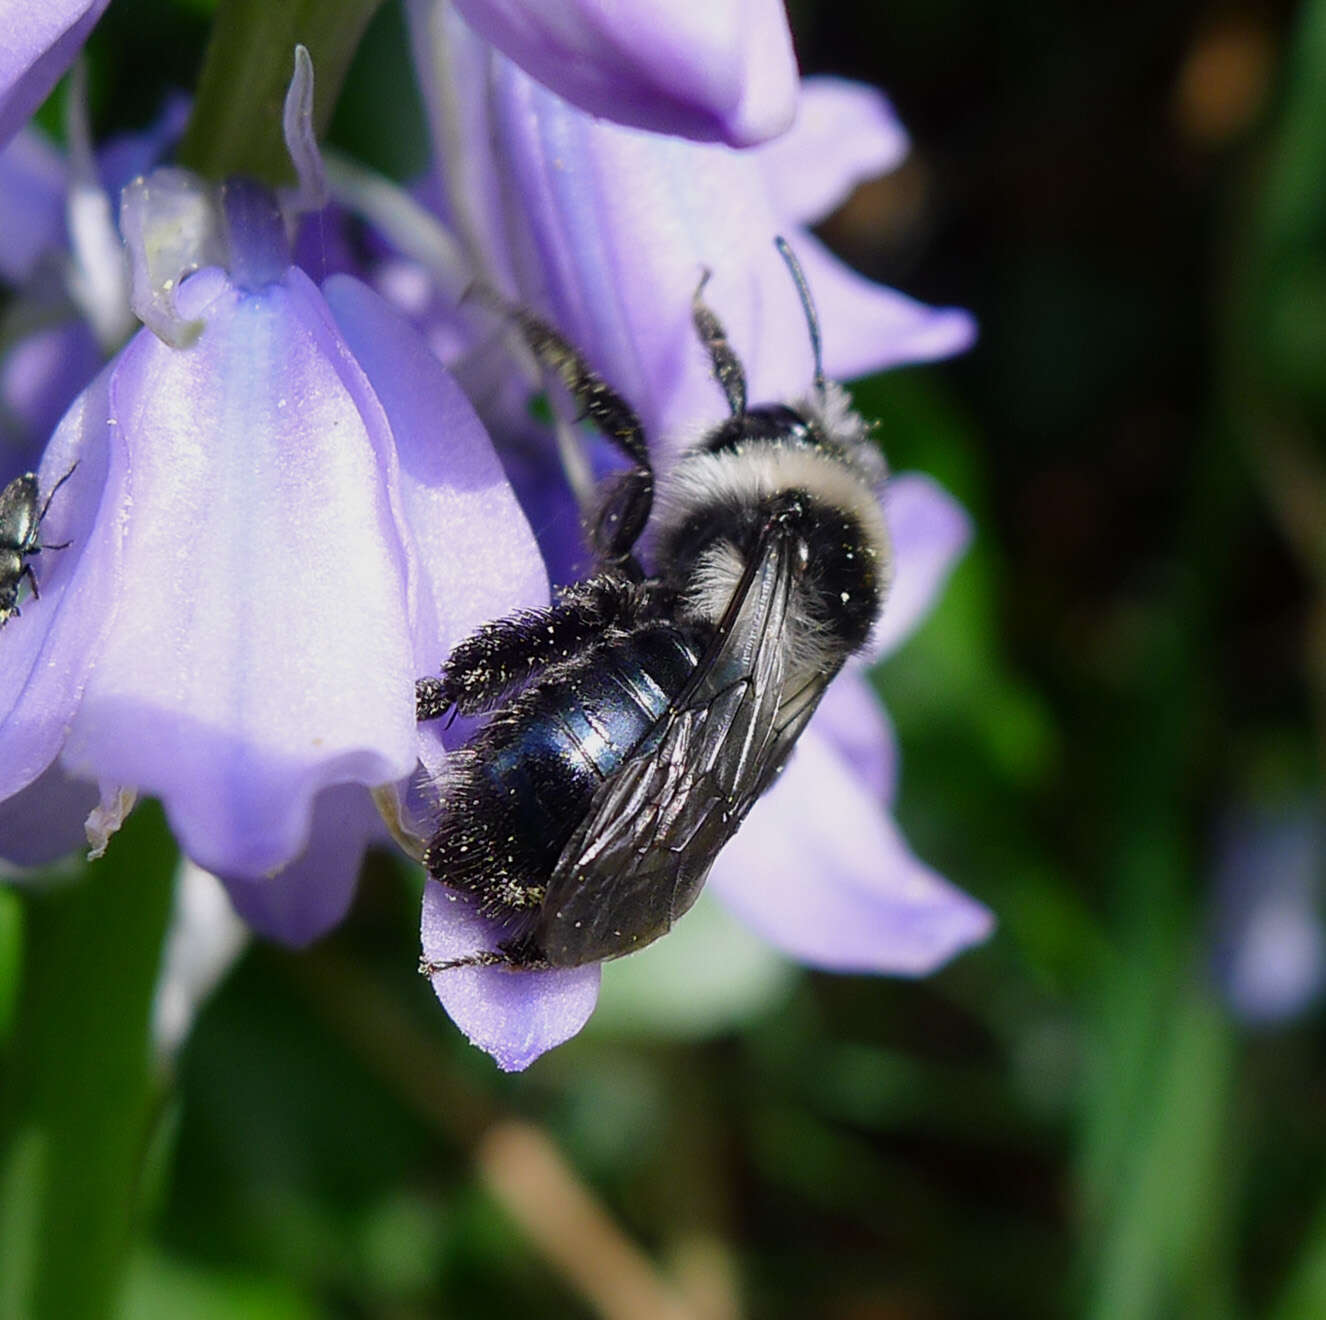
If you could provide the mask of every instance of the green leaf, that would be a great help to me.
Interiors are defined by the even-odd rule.
[[[312,1320],[317,1313],[289,1284],[231,1271],[208,1269],[149,1251],[137,1255],[130,1269],[122,1313],[126,1320],[178,1320],[179,1316],[195,1320]]]

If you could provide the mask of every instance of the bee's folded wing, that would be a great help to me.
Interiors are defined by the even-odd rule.
[[[793,694],[784,694],[787,616],[795,563],[792,538],[774,531],[765,538],[732,603],[718,642],[702,659],[695,675],[629,761],[600,787],[585,818],[561,854],[543,904],[538,939],[554,964],[567,965],[628,953],[664,933],[694,902],[719,851],[775,776],[817,704],[830,675],[823,675]]]

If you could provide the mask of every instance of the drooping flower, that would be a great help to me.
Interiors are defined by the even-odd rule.
[[[456,6],[472,29],[541,83],[583,111],[626,125],[703,141],[722,141],[742,148],[774,137],[786,130],[795,115],[797,71],[783,0],[717,0],[704,4],[611,3],[606,0],[457,0]],[[442,25],[446,0],[412,0],[413,20],[418,28]]]
[[[487,618],[547,599],[546,577],[536,546],[479,420],[457,386],[404,321],[365,286],[339,275],[319,289],[291,262],[284,218],[269,192],[239,181],[216,191],[177,170],[144,178],[125,195],[123,229],[137,244],[136,274],[163,281],[136,298],[166,338],[142,329],[83,392],[55,431],[38,471],[42,490],[72,473],[51,506],[43,539],[69,547],[43,555],[40,595],[0,632],[0,798],[23,802],[17,825],[38,820],[49,845],[54,813],[64,812],[66,848],[86,806],[69,784],[87,780],[112,805],[124,787],[158,796],[189,858],[230,882],[235,905],[263,932],[302,943],[334,924],[348,904],[365,839],[382,830],[364,790],[408,777],[417,765],[413,680],[436,667],[451,645]],[[205,251],[217,262],[178,282]]]
[[[842,201],[857,182],[898,164],[907,141],[886,100],[875,90],[836,79],[806,80],[795,127],[779,141],[745,152],[626,128],[581,112],[536,82],[445,9],[430,26],[412,26],[414,52],[425,94],[434,84],[450,91],[429,115],[435,131],[435,180],[440,213],[478,275],[513,299],[544,313],[634,407],[665,457],[724,416],[723,400],[695,343],[689,302],[703,270],[713,272],[706,295],[742,352],[753,399],[783,398],[804,389],[812,368],[804,314],[772,240],[783,234],[795,248],[820,308],[826,371],[843,380],[896,364],[944,357],[968,347],[975,335],[972,318],[959,309],[933,309],[864,279],[831,255],[806,227]]]
[[[819,245],[803,226],[835,205],[858,179],[897,163],[907,143],[882,96],[854,85],[825,80],[806,84],[799,126],[780,142],[745,153],[596,122],[535,82],[451,17],[442,42],[416,22],[413,37],[426,91],[431,76],[451,87],[450,120],[437,141],[440,213],[485,279],[547,315],[641,414],[660,468],[727,411],[691,325],[690,300],[703,269],[714,273],[706,292],[746,367],[752,400],[790,399],[807,392],[812,372],[811,348],[797,292],[773,246],[774,235],[787,234],[800,255],[821,312],[826,369],[837,377],[958,352],[973,338],[971,318],[957,309],[931,309],[854,275]],[[768,938],[807,964],[834,969],[922,974],[989,933],[991,915],[912,856],[887,813],[897,775],[892,735],[863,677],[864,661],[836,679],[780,781],[718,857],[710,881],[713,892]],[[438,972],[433,986],[458,1025],[505,1068],[519,1068],[580,1029],[595,1005],[599,968],[527,973],[470,967]],[[895,540],[896,582],[876,640],[876,655],[893,648],[925,614],[969,535],[969,520],[951,498],[926,478],[900,476],[889,485],[885,507]],[[496,938],[466,899],[430,882],[425,899],[422,943],[430,962],[460,957]],[[551,562],[555,578],[570,575],[568,564]]]

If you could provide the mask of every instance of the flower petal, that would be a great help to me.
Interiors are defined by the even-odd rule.
[[[892,723],[859,662],[852,664],[830,684],[810,726],[849,765],[871,800],[890,807],[895,799],[899,774],[899,754]]]
[[[908,473],[892,477],[884,492],[884,508],[893,544],[894,576],[882,617],[870,639],[870,659],[880,659],[902,644],[933,606],[973,534],[969,515],[936,481],[920,473]]]
[[[72,321],[37,331],[15,342],[0,358],[0,488],[17,474],[34,468],[48,439],[76,396],[95,375],[102,362],[102,354],[85,322]]]
[[[796,121],[790,131],[761,148],[760,155],[777,208],[793,224],[810,224],[824,217],[840,205],[858,184],[891,171],[905,158],[911,143],[884,93],[868,85],[834,77],[808,77],[803,82]]]
[[[955,308],[933,308],[885,286],[872,283],[833,256],[814,235],[802,231],[794,241],[821,318],[823,332],[825,368],[829,375],[843,381],[904,364],[937,360],[967,350],[976,338],[976,323],[968,312]]]
[[[460,967],[438,972],[430,980],[444,1008],[472,1043],[490,1053],[504,1071],[521,1071],[544,1052],[576,1034],[588,1019],[597,1000],[600,978],[598,964],[571,969],[522,973],[489,967]],[[435,963],[462,957],[479,950],[494,947],[498,934],[492,924],[479,917],[470,900],[430,880],[424,894],[421,935],[424,958]]]
[[[741,918],[783,950],[809,965],[832,970],[924,975],[990,934],[994,922],[988,910],[944,881],[910,853],[892,821],[872,802],[851,769],[808,729],[778,783],[759,803],[716,862],[711,880],[716,892]]]
[[[389,836],[367,790],[357,784],[337,784],[321,792],[314,802],[309,844],[298,859],[272,875],[255,877],[221,876],[237,912],[261,935],[300,948],[316,940],[340,922],[351,905],[366,848],[373,843],[388,843]]]
[[[690,300],[704,268],[714,272],[706,293],[744,364],[752,402],[796,398],[807,392],[813,374],[809,336],[795,286],[773,245],[774,236],[787,232],[803,263],[822,318],[826,370],[839,377],[956,351],[972,339],[972,319],[963,311],[929,308],[863,279],[838,262],[808,233],[795,231],[772,194],[761,154],[661,137],[594,120],[534,83],[511,63],[494,54],[492,124],[498,168],[507,174],[506,193],[522,200],[520,211],[487,218],[487,227],[498,235],[523,226],[540,277],[520,290],[524,299],[542,308],[639,412],[650,437],[678,450],[727,412],[690,320]]]
[[[128,445],[131,474],[118,616],[71,727],[63,758],[71,771],[138,786],[162,799],[177,836],[192,859],[217,874],[262,875],[300,855],[307,841],[314,795],[340,780],[373,785],[404,776],[414,766],[413,661],[406,623],[402,541],[384,489],[390,441],[385,422],[317,292],[302,273],[291,268],[280,282],[245,294],[214,269],[187,280],[180,292],[181,313],[207,322],[201,339],[189,350],[170,349],[142,330],[114,363],[105,425]]]
[[[59,152],[44,136],[30,129],[18,133],[0,152],[0,231],[6,240],[0,246],[0,277],[12,284],[26,282],[43,253],[63,248],[66,242],[65,219],[66,166]]]
[[[412,628],[416,664],[421,674],[435,671],[455,644],[483,624],[517,609],[547,604],[548,581],[538,546],[486,432],[463,392],[405,320],[364,284],[343,275],[328,279],[323,291],[346,342],[368,376],[390,422],[399,457],[404,512],[423,577],[423,597]]]
[[[588,113],[634,127],[701,140],[748,146],[780,134],[792,124],[797,99],[797,70],[782,0],[709,0],[704,4],[622,4],[603,0],[456,0],[457,7],[473,29],[545,86]]]
[[[99,799],[95,783],[68,778],[57,763],[51,766],[24,789],[0,802],[0,858],[16,867],[39,868],[86,846],[84,821]]]
[[[0,0],[0,146],[5,143],[34,111],[74,59],[109,0]]]
[[[21,602],[21,615],[0,626],[0,801],[11,796],[39,776],[57,756],[86,681],[114,621],[122,568],[124,510],[128,499],[128,460],[122,434],[104,424],[109,412],[110,369],[105,370],[70,408],[51,440],[38,473],[39,490],[44,498],[65,475],[73,472],[53,500],[41,528],[42,540],[52,546],[69,541],[66,549],[50,549],[33,558],[41,595]]]

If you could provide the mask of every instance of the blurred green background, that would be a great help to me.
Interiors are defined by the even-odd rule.
[[[140,812],[100,866],[98,919],[71,948],[7,893],[0,897],[0,1013],[9,1079],[46,1092],[83,1153],[65,1174],[71,1206],[123,1203],[97,1258],[72,1210],[55,1244],[27,1214],[44,1151],[12,1130],[0,1170],[0,1317],[24,1315],[22,1280],[62,1262],[45,1314],[97,1314],[76,1260],[132,1258],[124,1314],[136,1317],[797,1317],[1326,1317],[1326,1052],[1315,1008],[1253,1025],[1232,1011],[1216,974],[1238,912],[1285,864],[1257,842],[1281,823],[1319,820],[1326,682],[1326,3],[993,4],[986,0],[804,0],[791,6],[802,68],[872,80],[890,92],[916,146],[902,170],[864,187],[822,231],[859,268],[922,298],[973,308],[983,337],[964,360],[861,383],[894,467],[930,470],[972,509],[980,531],[935,616],[877,676],[904,751],[899,817],[917,852],[1000,917],[993,941],[923,983],[804,974],[745,942],[712,984],[697,985],[691,961],[730,933],[707,907],[656,949],[609,970],[602,1007],[583,1035],[512,1078],[464,1043],[415,973],[418,889],[400,866],[372,858],[350,921],[306,955],[253,946],[210,1002],[172,1065],[120,1064],[105,997],[150,993],[115,943],[116,917],[133,901],[159,905],[172,858],[159,818]],[[97,136],[149,120],[167,86],[192,86],[209,30],[206,0],[115,0],[89,45]],[[389,2],[367,33],[333,123],[333,141],[400,178],[425,155],[403,59],[401,16]],[[45,1017],[90,1043],[75,1072],[14,1016],[23,953],[50,969],[34,990]],[[1313,929],[1320,847],[1295,918]]]

